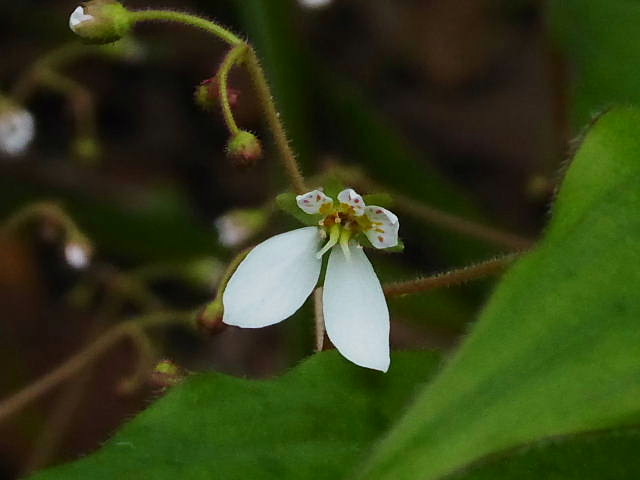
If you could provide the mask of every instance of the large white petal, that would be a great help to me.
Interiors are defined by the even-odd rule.
[[[353,244],[349,246],[351,254],[347,259],[341,249],[333,247],[329,260],[324,284],[323,303],[324,318],[327,334],[340,353],[348,359],[358,365],[386,372],[389,367],[389,314],[382,288],[375,272],[361,247]]]
[[[272,237],[255,247],[241,263],[227,284],[223,297],[224,314],[223,323],[248,328],[259,328],[277,323],[289,317],[299,309],[315,287],[321,270],[321,260],[316,257],[320,240],[318,227],[306,227]]]

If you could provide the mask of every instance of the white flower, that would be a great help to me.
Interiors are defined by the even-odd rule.
[[[318,189],[297,197],[297,204],[306,214],[323,216],[318,227],[306,227],[275,236],[256,246],[241,263],[229,281],[223,294],[224,323],[247,328],[259,328],[277,323],[293,315],[303,304],[318,282],[324,253],[330,251],[323,292],[323,311],[327,334],[340,353],[355,364],[386,372],[389,366],[389,313],[381,285],[359,242],[366,237],[373,247],[380,249],[397,246],[399,222],[395,215],[382,207],[366,206],[363,198],[351,188],[339,193],[337,204]],[[328,236],[328,242],[320,249],[321,241]]]
[[[69,28],[75,33],[79,33],[75,30],[83,23],[94,21],[94,17],[86,13],[84,6],[79,6],[71,13],[69,20]]]
[[[18,107],[10,106],[0,110],[0,152],[10,156],[15,156],[23,153],[29,145],[33,139],[35,134],[35,122],[33,116],[27,111]]]

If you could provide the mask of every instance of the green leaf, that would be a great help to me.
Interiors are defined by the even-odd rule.
[[[640,6],[637,2],[626,0],[564,0],[556,2],[549,2],[548,7],[551,27],[557,42],[561,45],[573,71],[574,91],[571,96],[573,103],[573,115],[576,125],[581,125],[588,121],[593,115],[615,104],[623,105],[640,103],[640,90],[637,85],[640,74],[640,31],[637,27],[640,23]]]
[[[32,477],[37,480],[74,479],[204,479],[217,478],[229,480],[266,479],[336,479],[348,474],[377,437],[397,418],[408,400],[420,385],[431,377],[439,362],[435,354],[427,352],[405,352],[395,354],[389,374],[370,371],[351,364],[334,351],[315,355],[281,378],[264,381],[240,379],[218,374],[194,375],[127,425],[98,452],[75,463],[56,468]]]
[[[588,135],[568,171],[556,205],[554,217],[544,241],[508,273],[466,341],[438,378],[421,393],[414,405],[366,463],[359,478],[370,480],[437,479],[485,456],[545,437],[635,424],[640,417],[640,295],[640,188],[640,113],[632,109],[620,109],[603,116]]]
[[[583,480],[614,480],[640,478],[640,431],[636,428],[574,435],[565,437],[546,439],[531,445],[527,445],[501,455],[489,458],[460,473],[447,478],[447,480],[538,480],[542,479]]]
[[[296,195],[291,193],[284,193],[276,196],[276,203],[280,209],[292,216],[304,225],[311,226],[317,226],[322,217],[321,215],[314,215],[308,214],[301,210],[296,201]]]

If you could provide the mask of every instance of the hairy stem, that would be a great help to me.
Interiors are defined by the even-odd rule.
[[[291,147],[286,131],[281,119],[263,69],[260,63],[257,55],[254,49],[250,45],[247,56],[247,67],[259,96],[268,124],[274,137],[275,142],[280,154],[280,158],[291,183],[296,193],[300,194],[304,193],[308,190],[305,184],[304,178],[301,172],[297,158]]]
[[[393,283],[385,285],[383,289],[386,297],[389,298],[424,292],[443,287],[449,287],[466,283],[470,281],[501,273],[518,258],[522,255],[519,253],[504,256],[492,259],[470,266],[457,269],[427,277],[420,278],[413,280]]]
[[[240,130],[234,118],[229,99],[228,84],[228,79],[230,71],[242,60],[247,51],[247,44],[239,44],[232,48],[225,57],[218,71],[219,92],[220,102],[224,119],[228,129],[232,135],[238,134]]]
[[[130,11],[130,18],[132,22],[151,21],[160,21],[180,23],[200,29],[212,34],[229,44],[233,46],[243,43],[240,38],[227,29],[210,20],[194,15],[188,13],[168,10],[158,10],[148,9],[150,10]]]
[[[294,190],[298,193],[303,193],[307,191],[303,177],[296,157],[290,145],[287,134],[278,112],[268,83],[256,53],[253,47],[228,30],[212,21],[188,13],[160,10],[143,10],[130,12],[132,22],[161,20],[181,23],[205,30],[235,47],[241,45],[248,50],[242,54],[246,55],[247,68],[255,86],[267,120],[268,125],[274,137],[275,143],[280,155],[281,160]]]
[[[131,336],[133,331],[137,332],[141,329],[147,329],[174,323],[186,323],[191,320],[193,312],[177,311],[179,312],[160,312],[146,315],[119,324],[110,329],[99,338],[50,372],[44,375],[14,395],[0,402],[0,422],[5,420],[45,394],[55,387],[82,371],[89,365],[95,361],[121,340]]]

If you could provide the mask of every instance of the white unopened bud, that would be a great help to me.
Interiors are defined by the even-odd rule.
[[[326,7],[332,3],[332,0],[298,0],[300,4],[304,7],[310,8],[313,9]]]
[[[35,135],[35,121],[31,113],[17,106],[6,104],[4,106],[0,104],[0,152],[8,156],[16,156],[21,154],[25,151],[32,141]]]
[[[131,28],[130,14],[125,7],[115,0],[90,0],[77,7],[71,14],[69,20],[69,26],[72,31],[88,43],[110,43],[118,40],[128,33]]]
[[[266,224],[266,216],[264,212],[258,209],[252,210],[253,209],[239,210],[230,211],[215,220],[215,226],[218,232],[220,242],[223,246],[231,248],[239,246],[244,243]]]
[[[69,242],[65,247],[64,253],[67,263],[72,267],[77,269],[81,269],[85,268],[89,265],[91,253],[89,248],[85,245],[79,243],[73,242]]]

